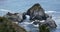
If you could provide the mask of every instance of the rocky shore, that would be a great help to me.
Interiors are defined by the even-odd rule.
[[[18,24],[26,21],[23,20],[26,20],[27,17],[28,21],[29,19],[31,23],[32,21],[32,24],[41,26],[41,25],[45,24],[50,28],[56,28],[57,26],[55,22],[52,18],[53,17],[45,13],[45,11],[41,6],[41,5],[37,3],[38,4],[35,4],[25,12],[21,14],[19,13],[14,13],[14,14],[9,12],[3,17],[5,17],[11,20],[12,22],[13,20],[16,24],[17,21],[17,25]]]

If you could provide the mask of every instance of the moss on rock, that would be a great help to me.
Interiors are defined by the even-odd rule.
[[[41,25],[39,27],[39,32],[50,32],[50,31],[47,25],[45,24]]]
[[[0,32],[26,32],[26,30],[14,23],[11,23],[13,22],[7,19],[8,18],[0,17]]]

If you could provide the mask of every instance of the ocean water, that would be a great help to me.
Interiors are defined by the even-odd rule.
[[[33,22],[32,22],[28,19],[26,19],[21,23],[18,24],[29,32],[39,32],[39,30],[38,26],[33,24]],[[60,13],[46,13],[52,15],[53,15],[52,18],[56,23],[57,24],[57,28],[56,29],[52,29],[51,32],[60,32],[60,17],[59,19],[60,16],[58,16]],[[56,14],[58,15],[55,15]],[[29,17],[28,16],[28,18],[29,18]]]
[[[0,0],[0,16],[2,16],[5,15],[7,12],[15,13],[15,12],[18,12],[18,13],[23,13],[23,12],[26,12],[29,8],[32,7],[35,3],[39,3],[46,12],[47,14],[52,15],[52,17],[55,21],[57,25],[57,28],[55,30],[53,30],[53,32],[60,32],[60,0]],[[36,27],[34,27],[34,25],[31,22],[29,22],[29,20],[26,21],[26,22],[21,23],[21,25],[25,26],[25,29],[27,29],[28,31],[31,30],[32,32],[37,32],[39,30]],[[36,30],[34,30],[35,28]],[[24,20],[25,21],[25,20]],[[27,23],[27,24],[26,24]],[[33,30],[34,30],[34,31]]]
[[[19,23],[19,27],[20,26],[27,30],[27,32],[39,32],[38,29],[39,31],[37,24],[35,27],[32,21],[31,23],[30,19],[29,21],[30,17],[28,16],[27,15],[25,20],[22,21],[24,22]]]
[[[60,12],[60,0],[0,0],[0,16],[2,16],[6,14],[8,12],[13,12],[11,13],[16,12],[21,13],[25,12],[36,3],[39,3],[45,11],[56,11]]]
[[[60,14],[59,16],[60,13],[55,13],[53,17],[53,18],[55,21],[57,25],[57,27],[54,31],[53,29],[53,32],[60,32]],[[56,16],[56,14],[57,14],[57,15]]]

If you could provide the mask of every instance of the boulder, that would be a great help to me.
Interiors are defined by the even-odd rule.
[[[22,20],[23,19],[22,15],[23,17],[23,14],[15,13],[11,13],[9,12],[5,15],[3,16],[13,21],[18,22]]]
[[[33,5],[30,9],[29,8],[26,14],[31,16],[29,17],[32,19],[38,19],[42,20],[40,19],[45,20],[46,19],[44,9],[39,5],[41,4],[36,3],[38,4]]]

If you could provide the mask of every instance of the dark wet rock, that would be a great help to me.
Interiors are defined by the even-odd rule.
[[[39,23],[42,24],[46,24],[51,28],[56,28],[57,26],[55,22],[52,18],[52,16],[50,16],[44,21]]]
[[[37,20],[32,23],[36,25],[38,24],[42,25],[45,24],[49,27],[52,28],[56,28],[57,26],[55,22],[52,18],[52,16],[50,16],[45,20]]]
[[[6,15],[12,16],[10,15],[16,15],[20,13],[12,13],[8,12]]]
[[[40,23],[41,22],[36,22],[38,21],[32,23],[36,25]]]
[[[26,19],[26,15],[25,17],[26,13],[24,11],[23,16],[23,20]]]
[[[46,19],[46,18],[44,10],[40,5],[41,4],[36,3],[38,4],[33,5],[29,10],[28,8],[27,15],[30,15],[31,19],[39,19],[42,20],[40,19],[44,20]]]

